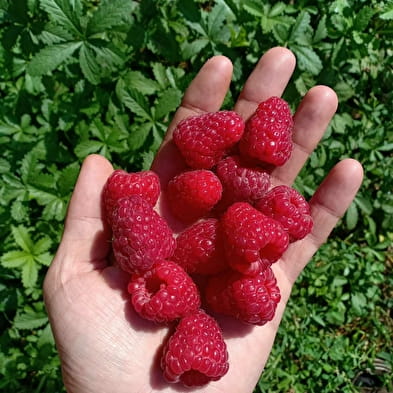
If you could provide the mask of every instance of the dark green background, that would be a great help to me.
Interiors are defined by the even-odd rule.
[[[215,54],[226,54],[234,63],[233,83],[224,105],[229,109],[259,57],[270,47],[281,45],[290,48],[296,54],[298,66],[284,96],[294,109],[305,92],[315,84],[325,84],[335,89],[340,101],[338,112],[319,147],[314,153],[295,185],[306,197],[310,196],[329,169],[341,158],[354,157],[361,161],[365,169],[365,181],[358,196],[328,242],[315,257],[298,282],[288,306],[273,352],[256,392],[357,392],[352,382],[357,373],[371,366],[377,356],[392,365],[392,286],[393,194],[392,69],[393,1],[358,0],[276,2],[253,0],[202,1],[58,0],[0,0],[0,332],[0,390],[10,392],[54,392],[62,390],[58,361],[42,300],[42,281],[60,238],[67,204],[82,160],[88,153],[99,153],[112,160],[115,165],[131,171],[148,167],[186,87],[205,60]],[[392,381],[386,376],[380,379],[388,388]]]

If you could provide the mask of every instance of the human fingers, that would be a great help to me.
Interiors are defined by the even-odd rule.
[[[61,264],[61,271],[73,274],[80,271],[88,271],[93,269],[100,265],[107,255],[110,247],[110,231],[104,220],[102,208],[101,197],[102,190],[107,179],[113,171],[113,167],[104,157],[97,155],[90,155],[84,161],[71,198],[66,218],[63,236],[53,264]]]
[[[273,185],[284,184],[291,185],[306,161],[319,142],[336,111],[338,102],[336,93],[330,88],[326,86],[315,86],[307,93],[301,102],[294,116],[294,124],[293,139],[294,147],[290,159],[283,165],[274,169],[271,174]]]
[[[185,93],[181,104],[175,114],[166,134],[165,138],[152,164],[152,168],[159,176],[163,185],[184,167],[184,162],[172,141],[172,133],[177,124],[182,120],[188,117],[201,114],[207,112],[214,112],[220,109],[230,84],[232,76],[232,64],[230,60],[223,56],[214,56],[205,63],[187,89]]]
[[[253,71],[248,78],[243,88],[235,105],[234,110],[247,120],[255,110],[259,103],[272,96],[281,96],[294,70],[296,63],[295,57],[291,51],[282,47],[275,47],[266,52],[261,58]]]
[[[279,265],[282,269],[291,284],[293,284],[300,273],[317,250],[326,240],[338,221],[344,214],[354,198],[362,182],[363,176],[363,169],[361,165],[358,161],[351,159],[345,159],[337,164],[330,172],[318,188],[309,202],[314,225],[311,233],[303,239],[292,244],[284,255]]]

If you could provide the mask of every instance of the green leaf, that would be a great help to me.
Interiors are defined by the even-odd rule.
[[[30,262],[33,258],[30,252],[22,251],[9,251],[1,256],[1,262],[4,267],[12,269],[13,268],[20,268],[25,264]]]
[[[80,171],[80,165],[77,163],[73,163],[68,166],[62,170],[58,180],[58,188],[61,195],[64,196],[68,195],[71,192],[75,185],[78,176]]]
[[[326,25],[326,19],[327,19],[326,15],[323,15],[319,22],[316,30],[315,31],[313,39],[313,42],[316,43],[320,42],[328,36],[328,31]]]
[[[48,237],[45,236],[37,241],[34,245],[33,252],[34,256],[36,256],[45,252],[48,251],[52,244],[52,240]]]
[[[79,19],[81,15],[81,5],[80,0],[40,0],[40,5],[43,10],[47,12],[50,18],[56,23],[60,25],[66,29],[76,37],[80,37],[82,33]]]
[[[30,62],[27,67],[27,72],[32,76],[40,76],[45,74],[53,70],[66,60],[71,57],[74,52],[82,45],[82,42],[70,42],[68,43],[60,44],[46,47],[37,53]]]
[[[28,210],[26,206],[23,202],[19,200],[14,200],[11,206],[11,215],[14,220],[18,222],[20,222],[28,218]]]
[[[206,47],[209,43],[209,40],[206,38],[199,38],[201,39],[197,39],[190,43],[189,42],[185,42],[182,46],[182,53],[184,60],[189,59],[201,52],[202,49]]]
[[[176,109],[180,105],[182,94],[178,89],[170,88],[165,91],[162,94],[156,105],[155,110],[155,119],[159,120],[166,116]]]
[[[27,229],[23,226],[17,226],[19,227],[12,226],[11,228],[12,234],[16,243],[25,251],[31,253],[34,247],[34,244],[29,234]]]
[[[98,8],[89,21],[87,27],[87,31],[88,35],[93,35],[97,33],[101,33],[113,28],[124,24],[126,19],[131,13],[134,7],[134,3],[130,1],[118,0],[102,0],[100,3]]]
[[[264,11],[261,2],[257,0],[244,0],[242,3],[243,9],[245,10],[252,15],[258,17],[263,17],[264,15]]]
[[[362,195],[363,194],[357,194],[354,201],[363,213],[367,215],[371,215],[373,211],[373,206],[370,200]]]
[[[352,306],[354,310],[357,315],[364,315],[367,310],[367,300],[366,296],[362,293],[355,293],[351,295],[351,300]]]
[[[142,94],[150,95],[156,93],[159,87],[157,82],[144,76],[142,72],[138,71],[130,71],[125,75],[124,80],[126,86],[130,86],[131,88],[136,90]]]
[[[6,173],[10,171],[10,164],[6,159],[0,158],[0,174]]]
[[[392,20],[393,18],[393,2],[392,2],[385,8],[383,13],[379,15],[379,18],[385,20]]]
[[[75,148],[74,151],[77,156],[82,159],[93,153],[96,153],[100,151],[104,144],[102,142],[93,140],[89,140],[87,141],[83,141],[78,144]]]
[[[35,261],[36,261],[45,266],[50,266],[50,265],[52,261],[54,256],[51,253],[47,252],[45,253],[43,253],[34,257]]]
[[[219,41],[220,36],[222,32],[223,26],[227,16],[227,7],[223,4],[216,4],[209,13],[208,17],[207,26],[207,30],[210,38],[214,38],[216,42]]]
[[[73,40],[73,36],[69,31],[65,29],[61,26],[53,23],[48,23],[45,27],[44,31],[41,32],[40,37],[43,42],[47,45],[51,45],[66,41],[71,41]]]
[[[310,34],[309,36],[310,26],[310,22],[311,18],[309,13],[302,11],[298,16],[294,25],[293,25],[289,41],[296,44],[307,45],[309,42]]]
[[[116,92],[118,97],[122,103],[132,111],[135,115],[139,116],[144,119],[148,120],[152,120],[149,104],[146,99],[142,94],[135,90],[130,88],[126,88],[123,80],[120,79],[116,87]]]
[[[132,127],[128,140],[128,144],[130,149],[132,150],[136,150],[143,146],[152,128],[152,123],[144,123],[142,124],[136,124]]]
[[[27,311],[22,314],[17,315],[14,320],[13,326],[18,329],[23,329],[30,330],[38,328],[48,323],[48,318],[45,313],[41,311],[37,312],[32,309],[28,308]]]
[[[94,85],[98,84],[100,81],[100,67],[96,59],[92,50],[87,44],[83,44],[79,52],[79,60],[82,71],[85,77]]]
[[[296,55],[299,67],[301,70],[305,70],[310,72],[311,74],[316,75],[320,73],[323,67],[321,60],[311,47],[292,45],[291,48]]]
[[[374,9],[368,6],[364,6],[357,14],[354,21],[354,29],[358,31],[359,32],[363,32],[366,28],[370,22],[375,13]]]
[[[151,151],[147,152],[144,152],[142,155],[143,162],[142,163],[142,170],[146,170],[150,169],[152,163],[154,159],[155,154]]]
[[[355,228],[358,222],[359,216],[357,207],[355,203],[352,203],[349,207],[346,213],[345,220],[346,220],[346,224],[348,229],[351,230]]]
[[[34,287],[37,281],[38,277],[38,268],[37,264],[33,258],[32,259],[25,263],[22,268],[22,283],[25,288],[29,288]]]

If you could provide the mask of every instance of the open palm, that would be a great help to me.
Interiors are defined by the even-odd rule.
[[[45,280],[44,287],[45,300],[61,361],[64,383],[69,393],[106,392],[121,393],[174,392],[188,390],[182,386],[170,385],[163,380],[159,365],[159,353],[169,329],[143,320],[133,312],[126,291],[128,275],[113,265],[111,258],[111,234],[103,219],[101,208],[101,193],[105,182],[113,170],[112,165],[101,156],[88,156],[83,165],[70,204],[62,240]],[[230,362],[229,372],[220,380],[192,391],[199,392],[245,393],[252,392],[267,360],[293,284],[314,253],[325,240],[356,194],[362,179],[362,167],[357,161],[346,159],[335,166],[315,193],[310,202],[314,224],[313,232],[302,240],[291,245],[281,260],[273,265],[282,296],[274,320],[263,326],[248,326],[227,317],[218,318],[228,347]],[[182,104],[176,113],[168,131],[167,136],[153,164],[153,168],[164,184],[183,167],[183,163],[171,140],[171,133],[179,121],[192,115],[219,110],[229,87],[232,74],[232,64],[226,57],[218,56],[209,60],[202,68],[185,93]],[[317,86],[309,91],[303,99],[294,117],[294,151],[289,161],[272,172],[272,185],[284,184],[291,185],[310,154],[317,144],[336,109],[337,101],[335,93],[329,87]],[[245,120],[251,115],[259,102],[271,96],[281,96],[295,67],[295,57],[285,48],[273,48],[263,56],[248,79],[234,108]],[[181,228],[160,202],[157,207],[176,231]]]

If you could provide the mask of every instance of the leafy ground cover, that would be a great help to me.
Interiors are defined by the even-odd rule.
[[[311,195],[320,181],[337,160],[350,156],[362,161],[365,169],[365,180],[361,191],[329,241],[318,253],[301,277],[294,291],[269,362],[254,392],[357,392],[352,380],[362,370],[372,367],[375,358],[380,358],[392,366],[393,328],[392,302],[393,286],[393,157],[392,87],[393,83],[393,1],[354,0],[278,2],[253,0],[178,1],[82,0],[0,0],[0,381],[0,390],[12,392],[62,392],[59,364],[42,299],[42,281],[59,242],[68,201],[83,158],[90,153],[101,153],[118,166],[131,171],[148,168],[187,85],[205,60],[214,54],[223,54],[231,58],[235,67],[233,83],[224,106],[230,108],[247,76],[262,53],[276,44],[289,47],[297,57],[298,67],[284,96],[295,108],[304,93],[315,84],[326,84],[335,89],[340,99],[339,110],[320,145],[296,183],[296,187],[307,196]],[[393,388],[388,374],[380,378],[382,385]]]

